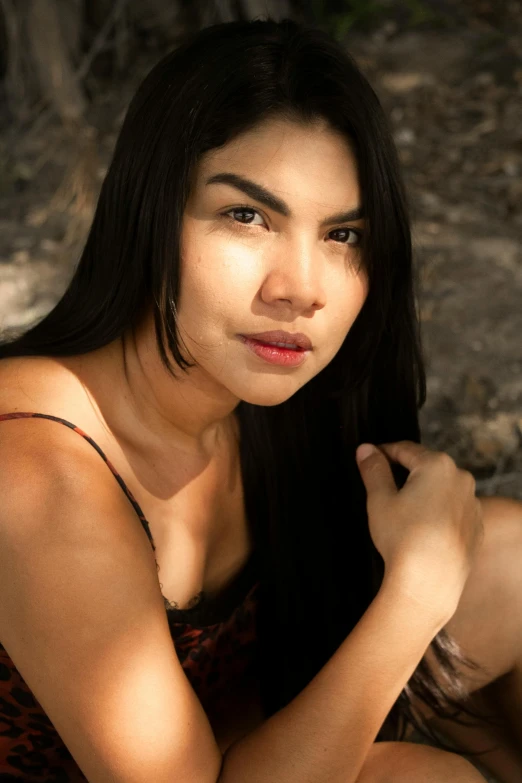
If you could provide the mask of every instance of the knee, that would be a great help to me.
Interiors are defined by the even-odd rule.
[[[380,742],[373,745],[355,783],[420,783],[448,783],[455,780],[461,783],[484,783],[484,777],[471,763],[461,756],[432,747],[405,742]]]

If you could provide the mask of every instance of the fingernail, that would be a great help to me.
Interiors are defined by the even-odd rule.
[[[356,458],[358,462],[361,462],[372,454],[376,452],[376,448],[370,444],[362,444],[357,448],[356,453]]]

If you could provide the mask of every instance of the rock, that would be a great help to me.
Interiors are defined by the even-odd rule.
[[[468,372],[463,375],[456,393],[456,399],[458,402],[458,409],[461,414],[474,414],[478,412],[487,413],[488,407],[488,401],[495,396],[497,390],[495,384],[488,376],[480,375],[472,372]],[[483,346],[482,342],[475,340],[471,347],[477,351],[482,350]]]
[[[54,240],[46,238],[40,242],[40,248],[45,251],[50,252],[55,252],[59,247],[59,243]]]
[[[381,82],[384,88],[396,94],[406,93],[419,87],[426,84],[433,84],[434,80],[430,74],[419,72],[400,72],[398,73],[389,73],[382,76]]]
[[[29,250],[18,250],[11,254],[10,260],[14,264],[24,264],[28,262],[30,258]]]
[[[463,436],[469,441],[474,454],[467,456],[467,462],[471,461],[479,467],[495,467],[499,461],[515,454],[519,448],[520,442],[519,424],[520,420],[515,414],[499,413],[492,418],[485,420],[479,415],[465,415],[457,417],[457,422]]]
[[[24,250],[32,247],[34,243],[34,239],[30,236],[23,235],[14,238],[11,243],[13,248],[17,250],[24,249]]]
[[[397,145],[400,146],[408,146],[413,144],[416,139],[416,135],[412,128],[404,127],[396,131],[394,138]]]

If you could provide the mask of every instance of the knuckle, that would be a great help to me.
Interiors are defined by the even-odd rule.
[[[474,493],[476,489],[476,482],[475,478],[472,473],[468,470],[460,468],[458,468],[458,473],[466,487],[468,487]]]
[[[430,449],[426,447],[421,447],[421,450],[418,452],[417,457],[418,461],[429,461],[436,457],[437,453]]]
[[[434,452],[422,444],[413,441],[405,440],[393,444],[394,450],[397,456],[411,459],[413,458],[418,461],[426,458],[435,453]]]
[[[440,466],[446,470],[454,470],[457,468],[456,464],[454,460],[448,453],[439,451],[437,452],[432,452],[434,458]]]
[[[411,449],[412,446],[417,446],[420,445],[408,440],[401,440],[399,441],[388,442],[380,444],[381,447],[390,450],[397,451],[407,449]]]

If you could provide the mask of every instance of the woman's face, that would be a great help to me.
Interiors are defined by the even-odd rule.
[[[257,405],[276,405],[283,402],[327,366],[339,350],[366,299],[369,287],[358,247],[365,223],[356,213],[360,200],[356,160],[345,138],[324,126],[305,126],[282,120],[271,120],[203,157],[198,168],[184,216],[181,244],[181,288],[178,306],[180,335],[199,367],[189,371],[205,374],[205,380],[240,399]],[[298,367],[270,363],[253,352],[240,336],[275,330],[306,334],[313,347]],[[248,180],[273,195],[275,203],[268,204],[241,189],[243,185],[208,180],[224,173]],[[349,212],[355,215],[333,221],[332,216]]]

